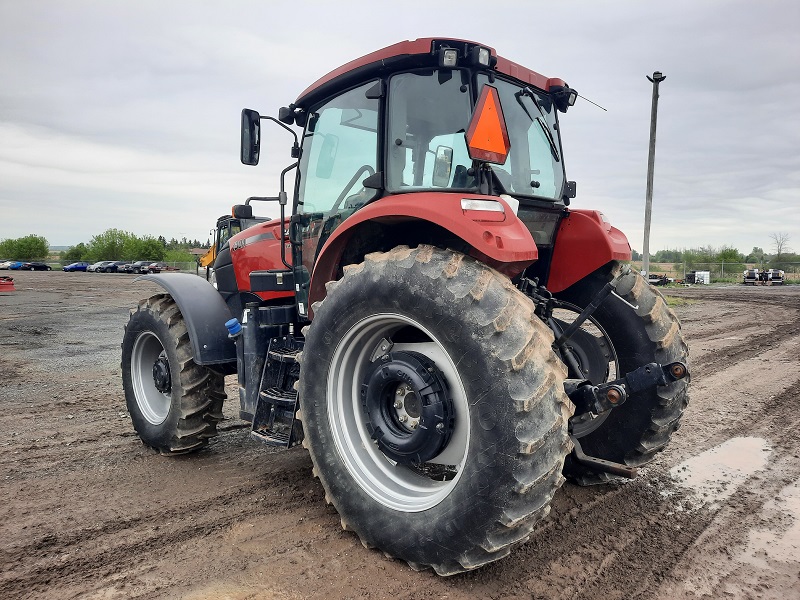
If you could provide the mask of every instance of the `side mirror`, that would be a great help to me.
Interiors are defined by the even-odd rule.
[[[259,161],[260,145],[260,116],[258,112],[250,109],[243,109],[241,120],[241,163],[248,165],[257,165]]]
[[[249,219],[253,218],[252,205],[234,205],[232,208],[232,217],[239,219]]]
[[[576,198],[576,181],[567,181],[564,187],[563,198],[567,200]]]
[[[446,187],[449,185],[453,159],[453,148],[441,145],[437,147],[432,180],[433,187]]]

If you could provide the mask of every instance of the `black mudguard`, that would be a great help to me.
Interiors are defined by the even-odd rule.
[[[188,330],[195,363],[210,366],[231,363],[233,368],[232,372],[236,373],[236,344],[229,338],[225,322],[232,318],[230,310],[216,289],[202,277],[185,273],[171,273],[169,274],[150,274],[139,277],[133,281],[147,280],[155,282],[170,294],[178,305]]]

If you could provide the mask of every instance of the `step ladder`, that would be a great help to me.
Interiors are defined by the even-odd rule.
[[[261,384],[250,436],[272,446],[288,448],[297,443],[300,424],[295,418],[298,408],[298,393],[293,387],[299,376],[299,366],[296,359],[302,345],[291,338],[276,338],[271,340],[261,380]]]

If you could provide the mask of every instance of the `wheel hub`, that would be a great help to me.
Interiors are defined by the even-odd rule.
[[[162,393],[169,393],[171,390],[171,378],[168,359],[165,356],[161,355],[156,360],[153,365],[152,371],[154,383],[157,390]]]
[[[398,351],[385,354],[374,361],[364,377],[361,389],[362,405],[369,420],[366,425],[372,437],[385,455],[401,464],[418,464],[427,462],[442,452],[453,433],[455,419],[452,399],[444,379],[433,361],[419,353]]]

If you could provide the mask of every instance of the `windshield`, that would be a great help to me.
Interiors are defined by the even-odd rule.
[[[389,89],[388,160],[387,189],[393,192],[422,188],[451,188],[470,189],[474,188],[474,177],[467,177],[467,170],[473,165],[467,151],[464,135],[471,115],[470,85],[468,72],[456,70],[432,70],[421,72],[403,73],[391,77]]]
[[[548,95],[496,78],[492,84],[497,88],[507,126],[511,149],[505,164],[491,167],[508,192],[515,195],[543,197],[554,200],[561,200],[564,173],[556,121],[556,109]],[[480,74],[478,78],[479,93],[483,85],[489,83],[487,75]]]

